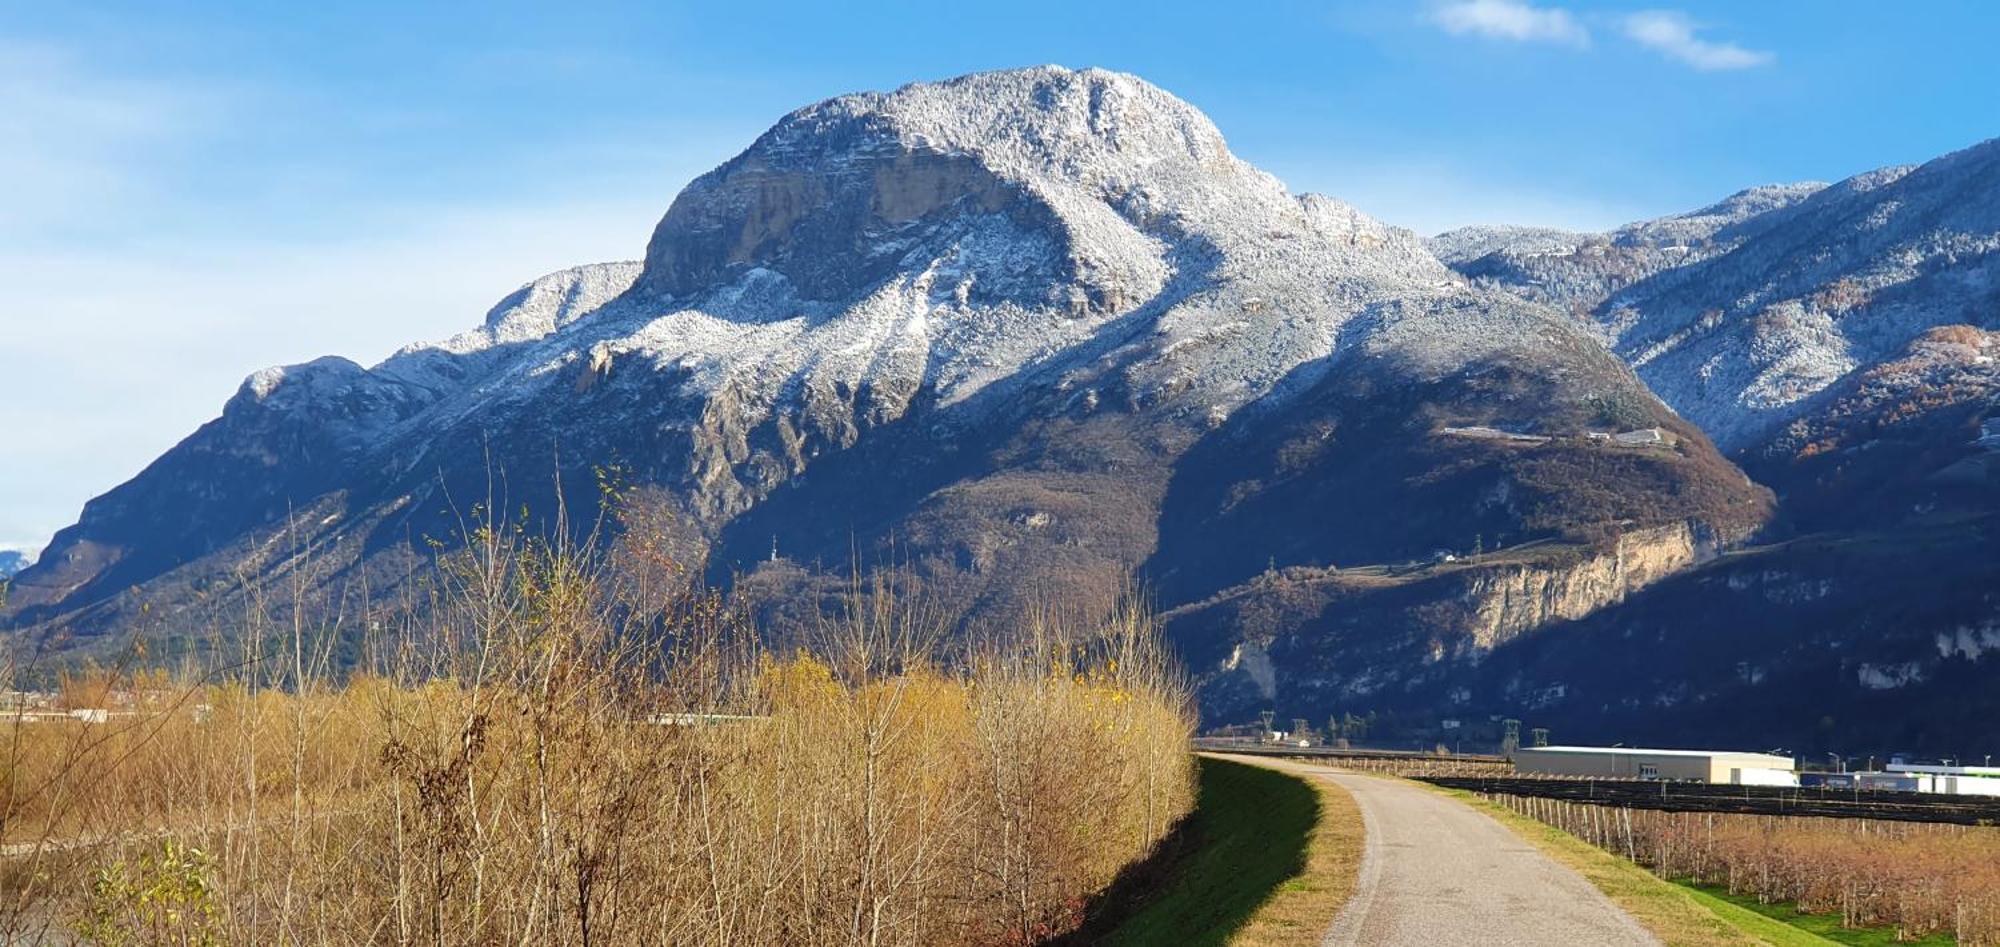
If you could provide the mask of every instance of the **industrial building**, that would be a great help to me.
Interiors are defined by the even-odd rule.
[[[1953,795],[2000,796],[2000,767],[1917,764],[1895,762],[1888,765],[1886,772],[1863,771],[1807,774],[1803,784],[1828,788],[1932,793]]]
[[[1794,758],[1770,754],[1726,751],[1567,746],[1520,748],[1513,755],[1516,771],[1521,774],[1703,782],[1720,784],[1797,786]]]

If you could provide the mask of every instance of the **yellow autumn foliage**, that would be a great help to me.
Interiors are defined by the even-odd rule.
[[[1143,856],[1193,804],[1187,692],[1142,612],[1129,609],[1082,630],[1029,616],[1015,639],[968,652],[877,588],[827,623],[812,648],[770,654],[714,596],[685,595],[638,617],[622,583],[572,552],[494,546],[448,576],[444,606],[397,624],[417,631],[381,650],[395,658],[336,681],[312,669],[310,633],[244,662],[256,671],[170,681],[104,672],[71,688],[122,709],[105,722],[15,720],[0,810],[0,926],[7,938],[256,943],[819,944],[1028,944],[1064,930],[1124,865]],[[163,916],[144,891],[196,899]]]

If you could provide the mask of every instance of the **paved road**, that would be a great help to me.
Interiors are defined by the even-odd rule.
[[[1366,823],[1367,841],[1356,892],[1323,941],[1327,947],[1424,945],[1563,945],[1658,945],[1658,941],[1580,875],[1552,860],[1489,817],[1460,802],[1407,782],[1378,777],[1333,773],[1316,766],[1293,764],[1287,769],[1336,782],[1354,795]]]

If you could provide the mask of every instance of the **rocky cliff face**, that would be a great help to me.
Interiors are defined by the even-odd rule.
[[[1397,706],[1403,692],[1472,674],[1495,650],[1545,629],[1592,616],[1717,555],[1717,544],[1706,528],[1682,522],[1624,533],[1603,547],[1548,543],[1389,567],[1275,570],[1204,601],[1168,612],[1169,635],[1191,656],[1207,714],[1223,720],[1244,717],[1261,704],[1277,704],[1316,719],[1335,710]]]
[[[1663,579],[1716,555],[1716,542],[1702,530],[1683,522],[1621,534],[1607,548],[1552,561],[1499,562],[1466,575],[1463,599],[1467,606],[1466,630],[1475,649],[1487,650],[1555,623],[1585,618]]]
[[[1402,572],[1282,570],[1213,599],[1168,613],[1169,632],[1192,658],[1207,716],[1246,720],[1263,707],[1316,722],[1350,713],[1371,720],[1371,740],[1402,745],[1496,741],[1501,717],[1552,728],[1562,742],[1640,745],[1700,742],[1785,746],[1803,754],[1864,748],[1943,755],[1962,754],[1990,740],[1995,694],[2000,535],[1991,517],[1959,517],[1738,548],[1659,577],[1605,598],[1634,555],[1666,564],[1686,556],[1684,538],[1662,530],[1657,543],[1627,550],[1624,566],[1613,556],[1552,556],[1533,564],[1472,561],[1409,566]],[[1507,627],[1549,619],[1509,638]]]
[[[1999,603],[1993,592],[2000,555],[1992,518],[1940,517],[1921,523],[1806,537],[1738,550],[1667,579],[1579,621],[1554,625],[1495,650],[1483,663],[1452,678],[1397,696],[1410,708],[1456,700],[1466,710],[1523,716],[1575,740],[1635,743],[1721,733],[1747,744],[1781,745],[1805,752],[1850,751],[1857,746],[1942,755],[1967,753],[1990,740],[1996,663],[1990,633]]]

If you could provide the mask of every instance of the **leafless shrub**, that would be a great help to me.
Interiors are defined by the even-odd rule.
[[[1803,913],[1839,914],[1845,927],[1893,927],[1900,939],[1914,939],[1945,931],[1963,945],[2000,945],[2000,829],[1890,821],[1635,810],[1550,799],[1497,795],[1487,798],[1644,865],[1660,876],[1722,886],[1732,893],[1752,895],[1767,903],[1794,902]]]
[[[718,596],[664,579],[680,570],[628,527],[617,543],[537,539],[499,522],[471,528],[461,549],[443,556],[426,592],[397,608],[314,623],[297,607],[280,635],[246,618],[239,664],[165,676],[110,669],[76,681],[73,699],[119,706],[106,720],[13,720],[0,811],[0,920],[12,938],[77,933],[99,941],[214,938],[234,942],[829,944],[1028,943],[1074,924],[1081,902],[1148,849],[1192,806],[1189,694],[1136,599],[1095,625],[1028,619],[1017,633],[975,648],[946,648],[946,617],[879,584],[857,587],[842,613],[825,621],[807,649],[771,654]],[[359,621],[369,628],[364,669],[336,676],[330,643]],[[204,927],[167,929],[137,905],[158,903],[163,891]]]

